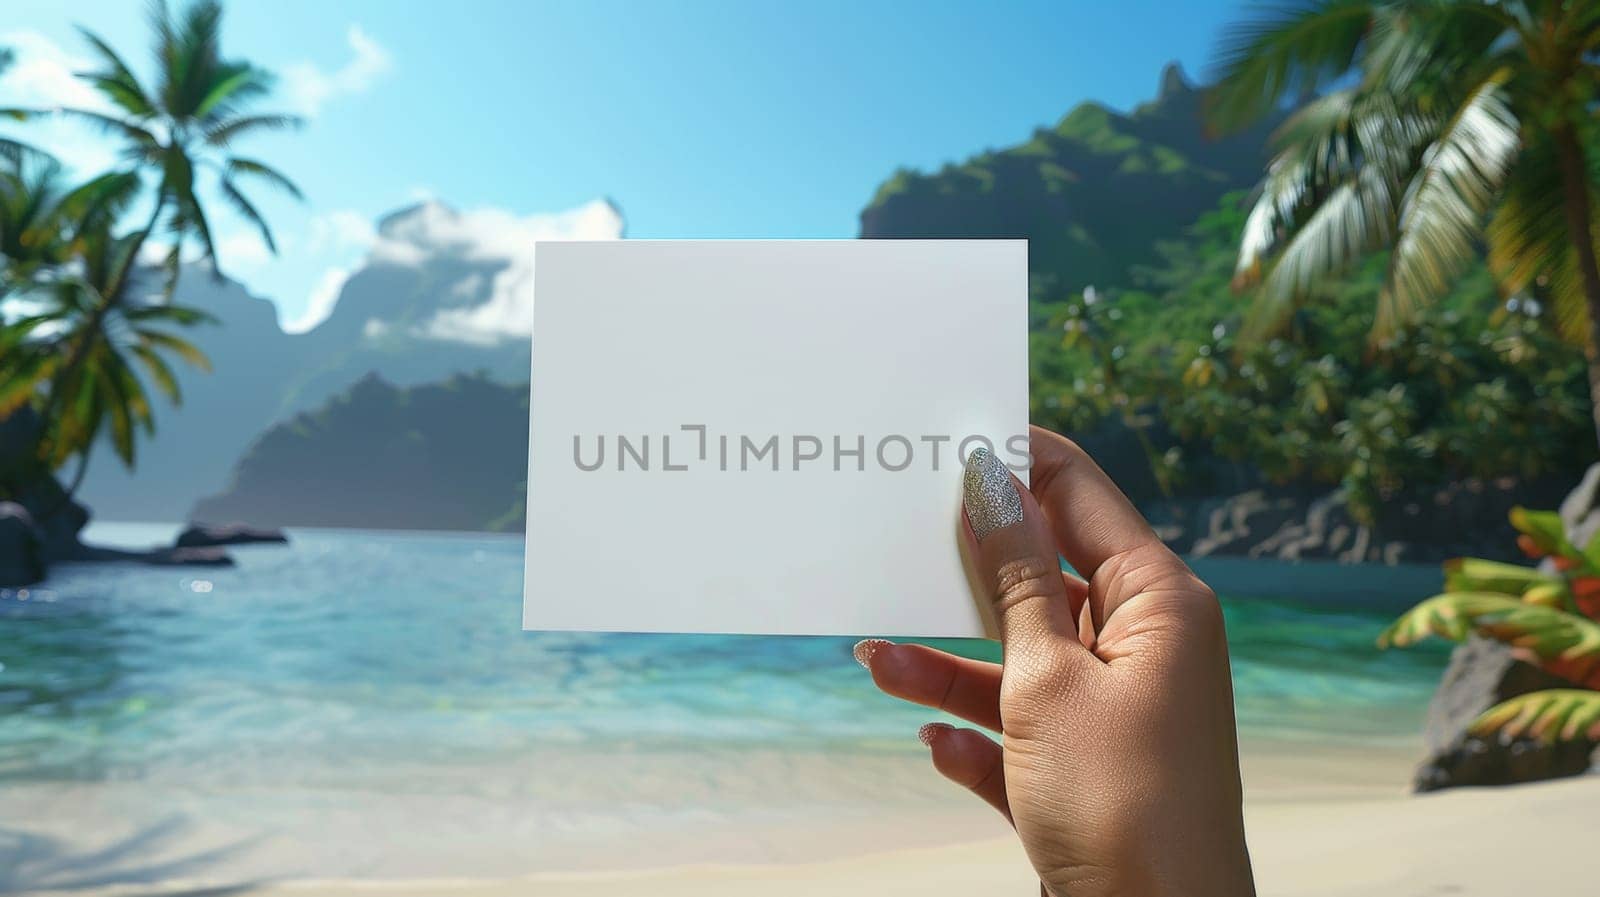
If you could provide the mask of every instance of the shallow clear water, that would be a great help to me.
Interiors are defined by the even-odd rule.
[[[911,735],[928,713],[881,697],[850,658],[851,639],[540,634],[520,632],[521,543],[518,538],[296,530],[291,545],[236,548],[237,568],[211,571],[117,566],[62,567],[43,587],[0,594],[0,780],[129,781],[180,773],[186,785],[251,782],[383,781],[392,770],[425,768],[431,763],[490,764],[534,749],[622,747],[632,750],[807,745],[861,752],[919,750]],[[1381,653],[1372,644],[1391,612],[1334,611],[1294,600],[1226,599],[1241,727],[1246,735],[1325,740],[1406,737],[1415,732],[1443,661],[1442,649]],[[98,539],[136,545],[170,539],[171,527],[101,525]],[[992,646],[969,641],[946,646],[982,655]]]

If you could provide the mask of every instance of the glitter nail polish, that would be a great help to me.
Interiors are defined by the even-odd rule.
[[[870,670],[870,661],[877,651],[886,646],[890,646],[894,643],[887,640],[875,638],[870,638],[857,642],[853,649],[853,655],[855,659],[861,666]]]
[[[980,540],[998,530],[1020,523],[1023,518],[1022,502],[1011,475],[992,452],[984,448],[978,448],[968,457],[964,471],[964,506],[974,535]]]
[[[931,747],[935,738],[944,731],[954,729],[949,724],[940,722],[926,723],[918,729],[918,739],[926,746]]]

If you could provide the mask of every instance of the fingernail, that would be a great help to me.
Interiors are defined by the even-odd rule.
[[[875,638],[870,638],[857,642],[853,649],[853,655],[855,659],[861,666],[870,670],[870,661],[877,651],[886,646],[890,646],[894,643],[887,640]]]
[[[947,723],[937,722],[925,724],[919,728],[918,739],[926,746],[931,747],[934,739],[945,731],[955,728]]]
[[[964,505],[968,519],[975,536],[981,540],[996,531],[1023,522],[1023,512],[1021,498],[1009,473],[992,452],[984,448],[978,448],[968,457],[964,471]]]

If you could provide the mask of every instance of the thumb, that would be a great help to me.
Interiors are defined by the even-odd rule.
[[[964,469],[963,500],[968,535],[978,586],[992,602],[1008,661],[1014,653],[1039,658],[1065,651],[1088,653],[1079,641],[1076,624],[1077,611],[1058,559],[1055,539],[1034,498],[990,450],[979,448],[970,455]],[[1083,596],[1080,589],[1076,604],[1081,607]]]

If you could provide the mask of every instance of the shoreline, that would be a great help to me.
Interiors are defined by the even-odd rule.
[[[1493,897],[1526,891],[1552,895],[1587,894],[1581,871],[1587,821],[1600,794],[1600,777],[1590,777],[1503,789],[1467,790],[1423,797],[1394,796],[1350,801],[1268,802],[1247,808],[1246,818],[1259,893],[1294,897],[1365,897],[1372,894],[1450,894],[1462,897]],[[967,897],[974,894],[1029,893],[1036,883],[1015,840],[1004,835],[934,847],[900,848],[802,863],[763,864],[705,863],[609,872],[552,872],[502,878],[320,879],[251,883],[171,880],[160,884],[29,892],[37,897],[219,897],[227,893],[258,897],[415,897],[420,894],[465,897],[584,897],[646,893],[668,897],[790,897],[826,893],[857,893]],[[1516,832],[1520,845],[1513,863],[1503,851],[1506,832]]]
[[[156,863],[144,881],[94,881],[92,871],[75,875],[69,856],[56,857],[62,876],[11,892],[47,897],[217,897],[229,893],[267,897],[411,897],[428,893],[469,897],[580,897],[648,893],[670,897],[860,893],[968,897],[976,893],[1029,893],[1033,882],[1024,856],[999,817],[939,778],[919,754],[892,765],[913,793],[898,801],[871,794],[853,807],[843,803],[859,771],[850,756],[791,759],[787,772],[802,779],[835,773],[835,782],[821,782],[817,802],[800,814],[747,809],[690,832],[660,821],[649,832],[591,832],[586,846],[527,843],[526,850],[492,851],[462,841],[449,856],[483,875],[448,874],[375,853],[359,874],[330,876],[293,868],[297,854],[281,854],[247,874],[215,874]],[[1582,893],[1573,886],[1587,820],[1600,797],[1600,776],[1500,789],[1468,789],[1414,797],[1406,788],[1417,748],[1400,739],[1369,747],[1321,745],[1274,739],[1245,738],[1241,751],[1246,788],[1246,820],[1261,893],[1306,897],[1441,893],[1485,897],[1528,887],[1553,895]],[[179,830],[185,851],[198,855],[225,849],[212,838]],[[1525,845],[1512,865],[1500,849],[1509,830]],[[442,811],[431,819],[399,820],[413,830],[450,818]],[[711,851],[681,853],[682,843],[697,843]],[[620,843],[626,843],[625,868],[616,868]]]

